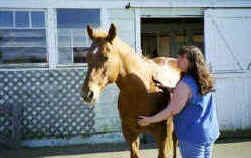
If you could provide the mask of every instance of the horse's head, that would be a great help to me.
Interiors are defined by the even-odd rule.
[[[115,46],[116,28],[114,24],[113,23],[110,27],[108,34],[102,31],[97,32],[99,31],[93,29],[92,27],[88,25],[87,27],[87,31],[89,36],[92,41],[92,43],[90,47],[87,55],[86,60],[88,64],[88,72],[82,87],[82,93],[84,101],[89,104],[92,105],[98,100],[99,96],[99,95],[104,89],[108,83],[112,83],[115,82],[118,76],[119,72],[119,65],[120,60],[119,57],[118,48]]]

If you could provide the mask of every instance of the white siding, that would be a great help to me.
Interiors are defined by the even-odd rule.
[[[251,77],[250,73],[237,73],[235,74],[216,74],[216,101],[218,118],[221,130],[227,130],[246,129],[250,129],[251,127],[251,103],[249,98],[251,97],[251,92],[250,88],[251,84]]]
[[[251,4],[249,0],[189,0],[191,1],[183,0],[173,0],[163,1],[157,0],[159,1],[149,0],[133,0],[135,1],[130,1],[130,6],[133,8],[180,8],[184,7],[188,8],[195,7],[225,7],[223,8],[230,7],[250,7]]]
[[[97,3],[97,0],[93,1],[87,0],[45,0],[27,0],[23,1],[19,0],[8,0],[10,1],[5,0],[1,0],[0,3],[0,7],[5,8],[125,8],[128,2],[126,1],[110,1],[104,0],[106,1],[100,0]]]
[[[249,54],[251,49],[251,45],[249,44],[251,40],[251,9],[231,9],[211,10],[211,9],[206,11],[205,16],[205,37],[206,43],[205,45],[207,58],[213,69],[213,71],[242,71],[248,69],[248,66],[251,62],[251,57]]]
[[[105,91],[101,94],[99,102],[95,105],[95,110],[94,108],[95,114],[95,124],[94,129],[95,127],[96,132],[105,132],[120,131],[120,121],[118,112],[117,107],[119,90],[117,86],[114,84],[110,85],[108,85],[105,89]]]
[[[198,16],[202,16],[203,12],[204,11],[199,8],[156,8],[140,8],[140,15],[143,17],[157,17],[159,18],[164,17],[162,18],[169,17],[177,17]]]
[[[249,66],[250,68],[251,58],[250,53],[251,45],[249,44],[251,40],[251,31],[250,27],[251,23],[251,9],[210,9],[205,11],[205,52],[207,60],[216,76],[216,99],[219,123],[222,130],[251,129],[251,103],[249,98],[251,97],[251,80]]]
[[[116,25],[118,33],[118,37],[122,40],[126,42],[128,44],[133,48],[135,48],[135,24],[134,26],[135,15],[134,10],[120,9],[109,9],[108,12],[108,23],[113,23]]]

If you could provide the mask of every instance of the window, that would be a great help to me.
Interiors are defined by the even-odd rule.
[[[46,63],[47,61],[46,35],[45,16],[45,11],[37,11],[15,10],[0,10],[0,64],[34,63]]]
[[[65,65],[77,63],[84,63],[86,54],[90,45],[90,42],[86,34],[86,28],[87,24],[89,24],[97,28],[100,24],[100,10],[98,9],[58,9],[57,12],[57,29],[58,51],[58,64]]]

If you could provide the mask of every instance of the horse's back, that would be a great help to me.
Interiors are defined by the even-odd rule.
[[[169,57],[158,57],[151,59],[156,63],[160,65],[167,65],[165,64],[172,65],[173,67],[177,67],[177,59]]]

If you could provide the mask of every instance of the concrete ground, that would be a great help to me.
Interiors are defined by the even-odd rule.
[[[21,148],[16,150],[10,149],[5,148],[7,147],[0,146],[0,158],[129,158],[130,154],[128,150],[128,146],[125,144],[99,144],[97,145],[79,145],[75,146],[57,147],[30,148]],[[251,138],[247,139],[231,139],[226,139],[218,140],[214,147],[214,158],[251,158]],[[158,152],[155,145],[151,144],[141,144],[141,158],[157,158],[157,154]],[[177,157],[181,158],[180,155]]]

